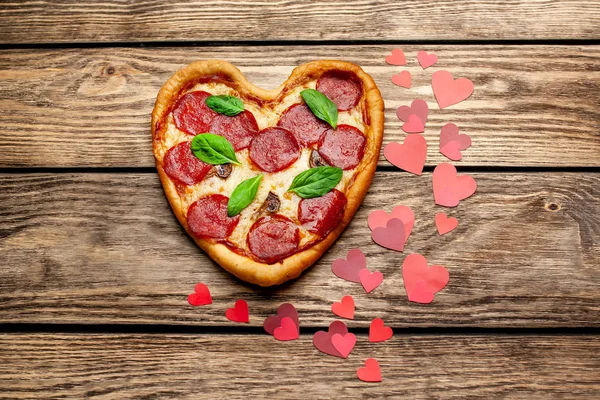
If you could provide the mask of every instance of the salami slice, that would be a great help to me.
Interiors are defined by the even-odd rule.
[[[298,218],[303,227],[310,232],[325,236],[340,224],[343,218],[347,200],[345,195],[339,191],[334,189],[323,196],[310,199],[303,199],[299,202],[298,209]]]
[[[339,125],[336,130],[329,129],[322,138],[318,147],[318,151],[328,164],[347,170],[356,167],[360,162],[364,154],[366,140],[361,131],[356,128],[349,125]]]
[[[318,142],[323,134],[329,127],[329,125],[315,116],[306,104],[296,104],[289,107],[282,115],[278,123],[279,126],[291,132],[299,143],[304,146],[310,145]]]
[[[268,264],[273,264],[293,254],[298,250],[300,239],[298,225],[282,215],[276,214],[275,215],[262,217],[254,223],[250,229],[247,239],[248,248],[259,260]]]
[[[262,170],[266,172],[278,172],[288,167],[296,161],[300,155],[300,149],[296,140],[290,132],[281,128],[267,128],[252,139],[249,149],[249,154],[252,161]]]
[[[178,144],[168,150],[163,159],[163,168],[166,174],[173,180],[180,184],[187,185],[193,185],[202,181],[213,166],[205,163],[196,157],[191,150],[191,142],[187,141]]]
[[[337,105],[339,111],[345,111],[354,108],[358,103],[362,95],[362,85],[359,79],[354,73],[345,71],[331,71],[323,74],[319,79],[317,83],[317,90],[325,95]]]
[[[203,91],[194,91],[184,95],[176,102],[173,112],[173,116],[176,127],[188,134],[195,135],[208,132],[214,117],[219,115],[205,104],[205,99],[211,95]]]
[[[248,147],[252,139],[258,132],[258,126],[254,115],[249,111],[246,110],[232,117],[222,114],[218,115],[214,118],[210,127],[210,133],[221,135],[227,139],[232,145],[236,151],[238,151]]]
[[[188,210],[187,217],[189,228],[195,236],[201,238],[208,238],[225,239],[231,234],[239,222],[240,216],[228,217],[227,212],[227,205],[229,198],[219,194],[214,194],[202,198],[191,204]]]

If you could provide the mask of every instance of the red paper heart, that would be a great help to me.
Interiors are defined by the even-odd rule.
[[[188,296],[188,303],[193,306],[200,306],[205,305],[212,304],[212,298],[210,294],[209,288],[203,283],[198,283],[194,288],[194,292]]]
[[[288,303],[282,303],[278,308],[276,316],[270,316],[265,319],[263,326],[266,332],[272,335],[274,334],[275,329],[281,326],[281,320],[286,317],[290,318],[294,322],[299,332],[299,321],[298,314],[296,308],[292,304]]]
[[[403,205],[400,205],[393,208],[392,212],[389,214],[382,210],[376,210],[371,213],[368,218],[368,225],[371,231],[378,227],[386,227],[388,221],[393,218],[401,219],[405,227],[405,237],[408,238],[412,231],[415,219],[414,213],[411,208]]]
[[[332,272],[337,276],[348,281],[359,283],[360,281],[359,273],[361,270],[366,268],[366,258],[363,252],[359,249],[352,249],[347,254],[346,259],[336,259],[332,264]]]
[[[455,167],[448,163],[441,163],[434,170],[432,179],[433,183],[433,188],[435,203],[442,206],[451,207],[458,205],[459,201],[469,197],[475,192],[477,186],[475,180],[469,175],[457,176],[457,172]]]
[[[394,218],[388,221],[385,228],[378,227],[372,231],[372,239],[378,244],[389,249],[403,252],[406,240],[404,223],[398,219]]]
[[[355,345],[356,341],[356,336],[351,333],[344,334],[346,335],[336,334],[332,335],[331,340],[333,346],[340,354],[343,358],[347,358],[347,357],[353,349]]]
[[[385,146],[384,151],[384,155],[387,160],[398,168],[417,175],[421,175],[426,160],[427,152],[427,144],[425,138],[419,134],[411,134],[406,137],[403,144],[392,142]]]
[[[433,295],[443,289],[447,284],[449,280],[449,274],[446,268],[439,265],[435,265],[428,267],[426,258],[418,253],[414,253],[407,256],[403,262],[402,269],[404,284],[409,300],[422,303],[428,298],[427,292],[431,292],[431,300],[433,300]],[[416,287],[416,284],[422,280],[423,286]],[[418,299],[422,301],[412,300]]]
[[[436,225],[439,235],[443,235],[455,229],[458,225],[458,220],[452,217],[448,217],[444,212],[438,212],[435,216],[435,221]]]
[[[413,287],[410,292],[407,293],[409,301],[422,304],[427,304],[431,303],[434,299],[434,293],[426,289],[426,283],[423,281],[418,281]]]
[[[404,122],[408,121],[410,115],[417,115],[422,122],[425,127],[428,116],[428,111],[429,111],[427,103],[423,100],[419,99],[415,99],[411,104],[411,106],[402,106],[397,109],[396,114],[399,119]]]
[[[346,335],[348,332],[347,326],[341,321],[333,321],[328,328],[328,332],[324,331],[317,331],[313,337],[313,345],[320,351],[326,354],[342,358],[342,355],[336,350],[331,341],[331,337],[335,334]]]
[[[391,338],[393,334],[392,328],[384,326],[384,321],[380,318],[374,318],[370,325],[369,334],[369,342],[380,342],[385,341]]]
[[[436,71],[432,76],[432,88],[440,109],[456,104],[468,98],[474,92],[474,85],[468,78],[459,78],[454,80],[451,73],[447,71]]]
[[[378,271],[372,273],[367,269],[362,269],[359,274],[361,283],[366,292],[369,293],[379,286],[382,282],[384,277],[382,273]]]
[[[386,56],[385,60],[387,64],[394,65],[405,65],[406,63],[405,55],[401,49],[396,48],[392,50],[391,55]]]
[[[458,161],[462,159],[462,154],[460,151],[460,144],[461,143],[456,140],[455,141],[451,141],[447,143],[444,147],[440,148],[440,153],[447,157],[449,159],[454,161]]]
[[[331,308],[332,312],[342,318],[354,319],[354,315],[355,307],[354,301],[352,297],[348,295],[343,297],[340,302],[334,302]]]
[[[282,341],[286,341],[298,339],[299,335],[298,328],[294,321],[288,317],[284,317],[281,321],[281,326],[276,328],[273,335],[276,339]]]
[[[382,382],[382,377],[380,367],[376,359],[372,358],[368,358],[365,362],[365,367],[357,369],[357,376],[361,381],[368,382]]]
[[[248,323],[249,321],[249,310],[247,302],[244,300],[237,300],[234,307],[227,310],[225,315],[228,320],[235,322],[239,322]]]
[[[412,80],[412,76],[409,71],[402,71],[398,74],[393,74],[391,79],[393,84],[406,88],[410,88],[411,86]]]
[[[421,120],[417,115],[413,114],[412,114],[408,117],[408,121],[406,122],[402,125],[402,129],[407,133],[419,133],[424,132],[424,126]]]
[[[458,141],[460,144],[460,150],[465,150],[471,146],[471,139],[469,135],[465,134],[459,134],[459,130],[458,126],[452,123],[448,123],[442,127],[440,134],[440,149],[450,142],[453,141]]]
[[[434,65],[438,61],[438,57],[437,55],[433,53],[429,53],[429,54],[425,51],[421,50],[423,51],[419,51],[417,55],[417,59],[422,68],[425,69]]]

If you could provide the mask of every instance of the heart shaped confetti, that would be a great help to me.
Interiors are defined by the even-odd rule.
[[[341,302],[334,302],[331,308],[332,312],[338,316],[342,318],[350,319],[354,319],[355,304],[352,296],[347,295],[347,296],[342,297]]]
[[[398,48],[392,50],[391,55],[386,56],[385,60],[386,62],[387,63],[391,65],[395,65],[399,66],[406,65],[406,59],[404,54],[402,50]]]
[[[383,247],[401,252],[403,252],[406,241],[405,230],[403,222],[400,219],[394,218],[388,221],[385,228],[379,227],[372,231],[372,239],[379,245]]]
[[[404,261],[402,267],[402,273],[405,287],[409,301],[421,303],[425,304],[433,301],[433,295],[443,289],[447,284],[449,280],[449,274],[446,268],[440,265],[435,265],[428,267],[426,258],[420,254],[416,253],[407,256]]]
[[[436,71],[432,76],[432,86],[434,94],[440,108],[442,109],[458,103],[465,100],[473,93],[474,89],[473,82],[466,78],[459,78],[454,80],[451,73],[447,71]]]
[[[337,333],[331,336],[331,342],[333,346],[339,353],[343,358],[347,358],[353,349],[356,343],[356,337],[354,334],[350,333],[343,335]]]
[[[372,273],[367,269],[362,269],[359,274],[361,283],[366,292],[366,293],[370,293],[380,285],[383,281],[384,277],[382,273],[378,271]]]
[[[273,337],[278,340],[282,341],[286,341],[298,339],[299,335],[298,328],[294,321],[288,317],[284,317],[281,321],[281,326],[277,327],[274,331]]]
[[[366,258],[364,253],[359,249],[352,249],[347,254],[346,259],[336,259],[332,264],[332,271],[337,277],[351,282],[360,283],[359,272],[366,268]]]
[[[408,121],[403,124],[402,126],[402,130],[403,130],[407,133],[420,133],[424,132],[424,126],[421,120],[417,115],[413,114],[412,114],[408,117]]]
[[[458,220],[452,217],[448,217],[444,212],[438,212],[435,216],[435,221],[436,225],[439,235],[443,235],[450,232],[455,229],[458,225]]]
[[[333,335],[337,334],[344,335],[348,334],[348,330],[346,325],[341,321],[335,321],[330,324],[328,331],[317,331],[313,337],[313,345],[320,351],[326,354],[338,357],[343,358],[341,354],[336,350],[332,343],[331,339]]]
[[[392,328],[385,326],[383,319],[379,318],[374,318],[370,325],[369,334],[369,342],[382,342],[387,340],[391,338],[393,334]]]
[[[461,176],[457,176],[457,172],[455,167],[448,163],[441,163],[434,170],[432,179],[433,181],[433,188],[435,203],[442,206],[449,207],[454,207],[458,205],[460,201],[473,195],[477,187],[475,180],[471,176],[465,175]]]
[[[471,146],[471,138],[465,134],[459,134],[459,129],[454,123],[449,123],[443,126],[440,135],[440,153],[452,160],[457,161],[461,159],[462,155],[461,151],[465,150]]]
[[[247,302],[244,300],[237,300],[233,308],[228,308],[225,315],[227,319],[233,322],[249,323],[249,310]]]
[[[266,318],[263,324],[265,331],[271,335],[273,335],[276,328],[280,327],[282,319],[287,317],[291,319],[294,323],[299,332],[299,321],[298,314],[296,308],[292,304],[288,303],[282,303],[278,308],[276,316],[270,316]]]
[[[410,106],[401,106],[397,109],[396,114],[399,119],[404,122],[407,122],[411,114],[418,116],[421,121],[423,126],[425,126],[427,121],[429,108],[425,100],[417,99],[412,102]]]
[[[408,71],[402,71],[398,74],[393,74],[391,79],[393,84],[394,84],[398,86],[406,88],[410,88],[411,86],[412,80],[412,76],[410,72]]]
[[[426,51],[422,50],[417,53],[417,59],[422,68],[425,69],[430,67],[437,63],[438,59],[437,55],[433,53],[429,53],[429,55]]]
[[[368,358],[365,362],[365,367],[359,368],[357,371],[357,376],[361,381],[368,382],[382,382],[382,377],[381,372],[379,364],[376,359],[372,358]]]
[[[406,137],[403,144],[392,142],[385,146],[384,151],[384,156],[390,163],[403,170],[421,176],[426,159],[427,153],[427,144],[425,138],[419,134],[413,134]]]
[[[193,306],[201,306],[205,305],[212,304],[212,298],[210,294],[209,288],[203,283],[198,283],[194,288],[194,292],[188,296],[188,303]]]
[[[410,207],[402,205],[398,205],[391,210],[393,211],[389,214],[382,210],[374,210],[368,217],[368,225],[371,231],[378,227],[386,227],[388,221],[393,218],[401,219],[405,227],[405,235],[407,239],[411,233],[414,225],[415,219],[414,213]]]
[[[456,141],[451,141],[444,146],[445,147],[440,148],[440,153],[442,154],[449,159],[454,161],[458,161],[462,159],[462,154],[460,151],[460,142]]]

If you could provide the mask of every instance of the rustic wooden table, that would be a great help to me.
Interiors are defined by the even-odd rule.
[[[0,398],[365,398],[600,398],[600,94],[600,1],[342,1],[129,1],[107,0],[94,5],[79,1],[36,2],[16,1],[0,3]],[[185,234],[169,208],[154,167],[148,121],[158,89],[176,69],[197,59],[218,58],[234,62],[251,81],[268,89],[278,86],[296,65],[315,59],[342,59],[357,63],[375,78],[386,102],[385,143],[404,138],[394,110],[418,96],[432,102],[429,70],[423,72],[413,60],[419,49],[437,52],[442,68],[474,80],[476,91],[470,100],[447,110],[431,112],[425,136],[430,143],[425,176],[420,178],[399,171],[382,158],[372,186],[352,224],[322,259],[296,282],[269,291],[241,283],[208,259]],[[404,256],[382,250],[370,241],[365,217],[373,210],[401,204],[413,207],[417,220],[409,248],[449,268],[452,280],[430,306],[407,303],[400,268]],[[473,144],[458,167],[476,178],[479,192],[450,212],[461,220],[457,231],[441,238],[435,233],[430,175],[433,167],[444,160],[436,148],[440,127],[451,120],[473,136]],[[347,361],[322,355],[311,344],[312,334],[334,320],[329,306],[348,293],[357,298],[357,316],[348,326],[358,334],[358,345]],[[330,263],[358,245],[367,253],[369,264],[386,274],[385,284],[367,297],[359,286],[333,277]],[[295,303],[303,326],[300,340],[281,344],[263,332],[261,322],[286,300]],[[393,47],[401,47],[410,59],[414,78],[412,91],[393,86],[389,79],[398,68],[384,64],[384,57]],[[385,380],[378,385],[357,381],[355,370],[371,355],[379,359]],[[371,318],[381,316],[396,332],[388,343],[369,344],[366,335]],[[252,316],[249,326],[229,323],[223,313],[238,297],[248,300]],[[215,304],[193,309],[185,300],[196,282],[210,285]]]

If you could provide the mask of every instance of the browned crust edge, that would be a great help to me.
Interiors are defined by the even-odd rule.
[[[168,200],[178,220],[188,233],[203,250],[222,267],[242,280],[262,286],[277,285],[297,277],[307,268],[317,261],[339,236],[351,220],[366,194],[375,173],[383,137],[384,117],[384,103],[378,88],[372,78],[358,66],[348,62],[333,60],[314,61],[296,67],[285,82],[278,88],[271,91],[265,90],[248,82],[242,73],[233,64],[220,60],[207,60],[192,63],[180,69],[164,84],[158,94],[152,116],[153,147],[158,173]],[[176,101],[179,94],[189,82],[203,76],[219,76],[234,82],[237,90],[242,94],[261,98],[267,101],[275,99],[281,94],[285,87],[300,84],[309,77],[318,78],[328,70],[340,70],[354,72],[362,82],[364,90],[365,106],[369,113],[369,125],[365,126],[365,134],[367,141],[364,158],[357,167],[359,171],[354,182],[346,194],[348,201],[343,219],[339,226],[320,242],[275,264],[264,264],[236,253],[223,244],[215,243],[209,240],[194,238],[189,228],[175,185],[165,173],[157,151],[157,145],[161,139],[156,136],[156,123],[162,120],[170,110],[170,106]]]

